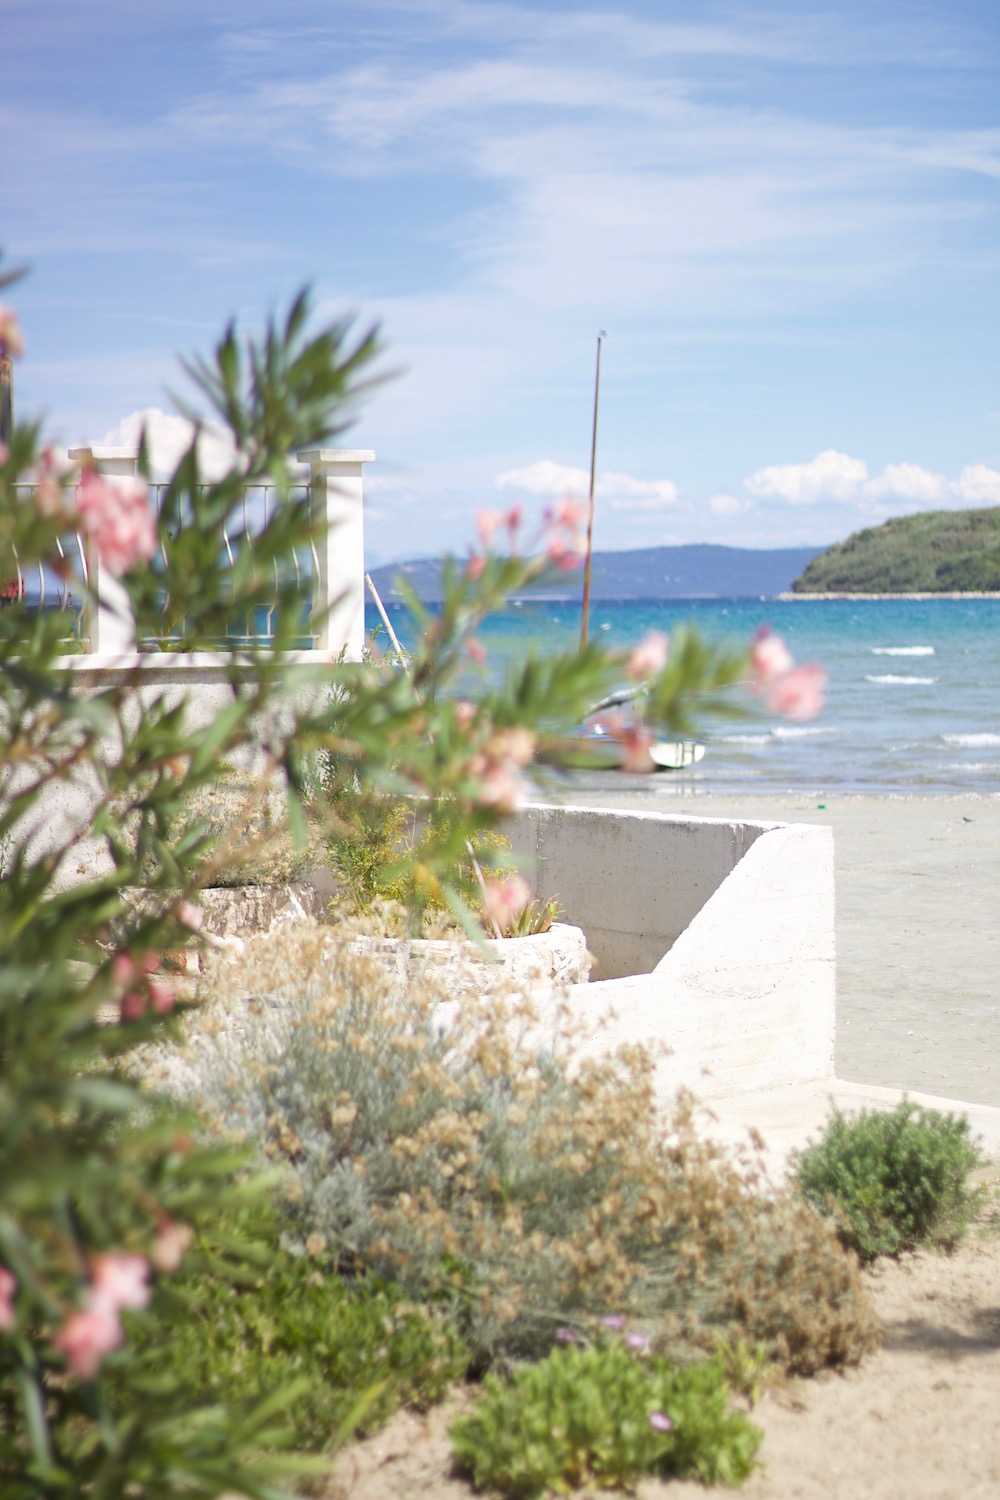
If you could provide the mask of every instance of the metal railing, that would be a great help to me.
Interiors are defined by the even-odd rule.
[[[297,649],[316,650],[326,656],[361,657],[364,635],[363,468],[375,455],[368,450],[311,450],[299,456],[309,469],[309,483],[294,486],[286,500],[280,500],[274,486],[265,483],[246,486],[237,514],[223,530],[221,542],[229,568],[237,568],[247,551],[253,555],[257,539],[279,503],[309,506],[311,516],[323,522],[321,543],[300,550],[280,562],[272,561],[274,592],[272,602],[255,609],[254,619],[236,619],[215,647],[226,651],[238,643],[269,646],[276,639],[277,613],[283,586],[292,582],[302,603],[301,630],[297,634]],[[128,597],[120,581],[104,569],[90,537],[78,531],[68,531],[57,543],[58,558],[53,566],[34,565],[27,570],[15,556],[13,580],[0,578],[0,597],[14,595],[41,609],[61,609],[66,613],[68,638],[101,668],[107,659],[170,648],[171,637],[165,631],[138,639]],[[136,455],[122,450],[73,449],[69,456],[114,479],[136,475]],[[161,530],[159,553],[150,566],[165,575],[170,536]],[[165,625],[171,611],[165,577],[159,609]],[[166,486],[150,486],[151,500],[159,515]],[[33,485],[18,486],[17,503],[32,503]]]

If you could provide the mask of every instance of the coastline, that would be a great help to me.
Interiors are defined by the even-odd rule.
[[[810,593],[786,591],[774,596],[782,602],[810,602],[835,600],[864,601],[932,601],[939,600],[958,601],[971,599],[1000,600],[1000,591],[915,592],[905,593],[816,592]]]
[[[816,823],[833,827],[835,840],[838,970],[836,1069],[838,1077],[994,1105],[1000,1102],[1000,929],[996,922],[996,892],[1000,887],[1000,797],[970,793],[927,797],[811,792],[780,793],[740,792],[695,794],[679,785],[673,794],[656,778],[649,790],[562,790],[563,801],[595,806],[651,808],[681,815]]]

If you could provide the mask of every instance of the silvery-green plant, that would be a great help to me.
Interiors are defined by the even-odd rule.
[[[186,1044],[146,1054],[142,1064],[161,1087],[200,1104],[219,1129],[233,1130],[287,1176],[286,1228],[291,1242],[304,1248],[312,1235],[348,1270],[366,1269],[400,1282],[415,1300],[449,1301],[477,1362],[544,1354],[567,1325],[585,1331],[607,1313],[622,1309],[647,1327],[658,1348],[671,1352],[715,1349],[720,1334],[748,1340],[763,1356],[800,1372],[855,1361],[877,1340],[876,1323],[858,1280],[857,1266],[819,1215],[793,1195],[768,1193],[753,1160],[737,1164],[700,1135],[690,1099],[660,1115],[652,1088],[651,1058],[641,1049],[623,1048],[596,1063],[573,1060],[579,1038],[571,1006],[546,1006],[546,1019],[500,977],[457,1002],[433,983],[404,983],[351,950],[351,937],[308,923],[253,938],[239,957],[218,955],[202,980],[206,1004],[187,1024]]]

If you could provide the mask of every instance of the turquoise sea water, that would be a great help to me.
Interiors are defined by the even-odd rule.
[[[596,601],[591,612],[591,637],[618,648],[635,642],[650,628],[668,631],[681,621],[691,621],[712,637],[743,643],[765,622],[783,635],[798,661],[820,661],[830,674],[827,707],[819,720],[805,725],[788,724],[762,715],[735,725],[720,724],[705,740],[708,752],[698,767],[657,777],[667,792],[681,784],[693,790],[876,792],[916,795],[952,793],[1000,794],[1000,599],[779,602],[778,600],[715,599],[683,601]],[[488,620],[479,634],[496,669],[527,651],[542,653],[574,645],[579,631],[579,606],[532,600]],[[404,643],[411,632],[404,608],[393,605],[390,616]]]

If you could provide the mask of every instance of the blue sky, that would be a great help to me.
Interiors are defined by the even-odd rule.
[[[635,0],[493,3],[489,0],[238,0],[0,1],[3,250],[33,272],[14,292],[30,351],[18,370],[18,412],[42,412],[62,441],[108,439],[135,410],[168,407],[178,354],[205,350],[230,314],[252,326],[309,280],[322,311],[381,320],[391,362],[407,372],[376,397],[347,441],[378,451],[369,481],[368,541],[378,561],[465,545],[476,508],[522,498],[533,508],[586,482],[595,331],[606,328],[596,545],[614,547],[706,540],[757,546],[821,544],[890,515],[929,507],[1000,503],[1000,11],[985,2],[712,4]]]

